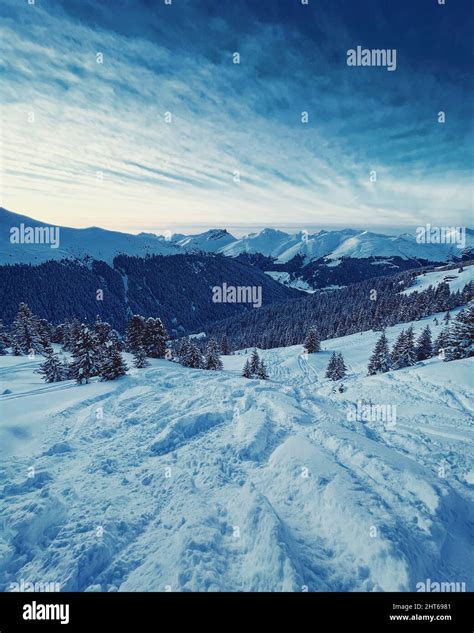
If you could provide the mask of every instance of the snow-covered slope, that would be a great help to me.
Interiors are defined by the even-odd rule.
[[[342,258],[399,257],[403,259],[423,259],[431,261],[446,261],[453,256],[458,257],[462,255],[463,250],[454,244],[425,244],[417,242],[415,235],[406,234],[394,236],[350,229],[331,231],[322,230],[314,235],[303,232],[290,234],[270,229],[265,229],[259,232],[247,235],[220,250],[223,254],[234,257],[242,253],[258,253],[277,258],[278,263],[286,263],[299,254],[306,262],[325,257],[332,259]],[[474,248],[474,235],[472,231],[466,230],[466,249]]]
[[[225,372],[193,371],[165,361],[152,361],[152,366],[112,383],[96,383],[79,387],[70,382],[45,385],[33,371],[38,361],[0,356],[2,386],[0,436],[0,588],[5,589],[20,579],[60,582],[62,590],[232,591],[413,590],[420,580],[465,582],[468,591],[474,588],[473,540],[474,500],[472,359],[444,363],[437,358],[398,372],[372,377],[365,376],[368,357],[380,333],[368,332],[325,342],[322,353],[306,356],[299,346],[263,352],[271,378],[265,382],[240,378],[245,353],[225,358]],[[358,401],[396,406],[396,424],[355,420],[349,414]],[[330,352],[335,349],[343,352],[350,372],[342,394],[323,378]],[[439,329],[431,318],[415,323],[417,332],[429,322],[436,334]],[[403,326],[395,326],[387,331],[391,342]]]
[[[169,238],[149,233],[134,235],[94,227],[83,229],[60,227],[59,248],[51,248],[50,244],[11,244],[9,230],[22,224],[26,227],[47,227],[45,223],[0,208],[0,264],[11,263],[39,263],[52,259],[61,259],[65,257],[100,259],[110,263],[117,254],[123,253],[133,256],[144,256],[148,254],[175,254],[180,251],[195,252],[221,253],[227,256],[235,257],[243,253],[259,254],[277,259],[278,263],[283,264],[300,255],[305,263],[326,257],[336,261],[340,258],[399,257],[406,259],[412,258],[443,262],[462,255],[463,251],[454,244],[418,244],[414,235],[392,236],[351,229],[329,231],[323,230],[313,234],[303,231],[291,234],[276,229],[266,228],[238,239],[223,229],[212,229],[203,233],[192,235],[174,234]],[[467,229],[466,234],[466,250],[474,251],[474,231]]]
[[[187,251],[191,252],[195,251],[210,252],[215,252],[236,241],[236,238],[225,230],[217,229],[213,229],[204,233],[195,235],[185,236],[175,241],[175,243]]]
[[[439,270],[417,276],[413,285],[409,288],[403,291],[403,294],[410,294],[416,291],[420,292],[427,289],[430,285],[436,287],[441,283],[445,282],[449,285],[451,292],[462,291],[466,284],[474,284],[474,266],[466,266],[461,273],[457,267],[451,270]]]
[[[0,208],[0,264],[30,263],[37,264],[50,260],[59,260],[65,258],[80,258],[89,257],[111,263],[116,255],[122,253],[132,256],[144,256],[148,254],[174,254],[182,252],[180,248],[165,238],[150,234],[143,233],[135,235],[108,230],[96,227],[81,229],[60,227],[59,236],[59,244],[58,248],[52,248],[50,243],[10,243],[11,228],[18,228],[23,224],[25,228],[46,227],[46,223],[24,216]]]
[[[266,256],[277,257],[292,244],[299,242],[298,238],[279,230],[266,228],[258,232],[251,233],[237,240],[231,244],[221,249],[220,252],[225,255],[235,257],[242,253],[260,253]]]
[[[311,261],[329,255],[344,242],[357,233],[357,231],[349,229],[338,231],[322,231],[313,235],[301,233],[297,235],[298,239],[294,245],[287,245],[283,253],[278,256],[278,263],[285,263],[289,261],[297,255],[301,255],[307,261]]]
[[[375,256],[380,257],[393,257],[398,256],[404,259],[415,258],[433,261],[445,261],[451,256],[459,257],[462,253],[462,249],[453,244],[428,244],[418,243],[414,235],[405,234],[398,236],[389,236],[365,231],[346,240],[331,253],[331,257],[336,259],[341,257],[364,258]],[[467,245],[472,247],[473,243],[472,236],[469,232],[467,236]]]

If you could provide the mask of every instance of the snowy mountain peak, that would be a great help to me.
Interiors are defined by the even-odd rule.
[[[187,236],[176,242],[180,247],[187,251],[193,251],[214,252],[236,241],[236,238],[229,233],[226,229],[212,229],[200,234]]]

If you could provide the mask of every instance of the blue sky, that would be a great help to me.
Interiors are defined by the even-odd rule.
[[[302,228],[352,226],[381,230],[412,229],[421,223],[472,225],[473,106],[472,73],[473,3],[469,0],[447,0],[444,6],[433,0],[312,0],[307,6],[296,0],[173,0],[170,7],[159,0],[37,0],[1,0],[2,29],[3,207],[53,223],[74,226],[98,225],[128,231],[173,229],[184,230],[200,227],[298,226]],[[358,47],[398,50],[395,72],[382,68],[347,66],[347,49]],[[439,111],[446,112],[446,124],[438,123]],[[308,112],[309,123],[301,123],[301,112]],[[233,64],[234,52],[240,53],[240,64]],[[97,64],[97,53],[103,54],[103,64]]]

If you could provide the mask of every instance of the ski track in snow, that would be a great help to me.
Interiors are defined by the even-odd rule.
[[[443,364],[438,358],[405,370],[366,378],[367,359],[379,334],[371,332],[324,342],[322,353],[307,356],[299,346],[262,352],[271,378],[267,382],[240,378],[245,355],[225,357],[225,372],[190,370],[165,361],[152,361],[152,366],[116,381],[77,387],[70,382],[46,386],[31,370],[38,363],[9,357],[0,371],[2,386],[0,404],[9,417],[0,430],[0,590],[19,580],[59,582],[63,591],[171,590],[176,591],[354,591],[407,591],[424,580],[465,582],[468,590],[473,590],[473,496],[472,359]],[[392,429],[380,422],[349,421],[347,410],[359,400],[397,405],[397,422]],[[342,351],[350,373],[340,394],[323,375],[333,349]],[[391,343],[403,326],[396,326],[388,331]],[[417,332],[424,326],[429,319],[414,323]]]

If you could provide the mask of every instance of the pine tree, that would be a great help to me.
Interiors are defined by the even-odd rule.
[[[154,358],[164,358],[166,353],[166,343],[168,339],[168,335],[162,321],[158,318],[155,319],[151,317],[145,322],[142,343],[146,352],[147,356]]]
[[[150,365],[146,357],[146,354],[144,349],[143,346],[139,346],[134,352],[133,354],[134,358],[134,362],[133,363],[135,368],[144,368]]]
[[[250,360],[250,368],[251,374],[252,376],[256,376],[258,372],[260,364],[260,358],[259,356],[256,348],[254,348]]]
[[[243,377],[247,378],[251,378],[252,376],[252,372],[251,372],[249,359],[246,359],[246,361],[243,368],[242,375]]]
[[[70,323],[66,323],[65,326],[64,333],[63,350],[72,352],[81,333],[81,329],[82,325],[76,318]]]
[[[376,344],[368,365],[368,375],[375,375],[375,374],[388,372],[391,366],[391,359],[387,339],[384,331],[380,337]]]
[[[42,354],[44,354],[46,349],[50,347],[51,342],[53,335],[53,328],[52,324],[45,319],[38,319],[34,318],[34,326],[38,334],[39,346]]]
[[[344,361],[342,354],[340,352],[336,354],[336,362],[335,375],[334,380],[339,380],[347,376],[347,368]]]
[[[449,361],[458,359],[467,358],[474,356],[474,301],[471,301],[457,316],[452,322],[450,332],[450,336],[446,347],[444,360]]]
[[[404,330],[402,330],[396,340],[393,346],[391,354],[392,364],[392,369],[398,369],[402,367],[402,356],[405,343],[405,337],[406,335]]]
[[[104,361],[100,356],[100,351],[96,337],[93,331],[85,325],[81,323],[80,331],[72,351],[73,360],[70,367],[72,377],[75,378],[78,384],[89,383],[90,377],[98,375],[99,367]]]
[[[123,340],[120,334],[115,329],[111,329],[108,335],[106,340],[110,341],[116,350],[120,351],[124,351],[124,345]]]
[[[451,319],[451,315],[449,310],[448,310],[445,315],[443,319],[443,322],[448,323]]]
[[[96,336],[99,345],[104,345],[109,337],[112,329],[109,323],[102,321],[100,315],[97,315],[94,325],[94,332]]]
[[[433,355],[433,348],[431,330],[428,324],[423,330],[420,335],[417,341],[415,349],[416,357],[416,361],[421,361],[425,360],[429,358]]]
[[[445,282],[441,282],[435,290],[435,305],[434,307],[436,312],[447,310],[449,311],[450,291],[449,285]]]
[[[433,345],[433,354],[442,354],[444,357],[444,351],[448,345],[450,341],[450,328],[448,323],[441,331],[435,341]]]
[[[184,366],[189,366],[188,361],[189,363],[190,349],[190,342],[188,338],[182,338],[177,348],[176,356],[179,363]]]
[[[43,377],[46,382],[50,383],[63,381],[64,377],[63,368],[60,359],[51,346],[49,345],[44,348],[45,361],[39,367],[38,371]]]
[[[6,348],[10,346],[10,341],[9,337],[2,320],[0,320],[0,347]]]
[[[143,346],[143,338],[145,326],[145,322],[144,318],[140,315],[135,314],[131,317],[129,321],[127,326],[125,335],[126,343],[126,349],[133,354],[139,347]]]
[[[408,367],[414,365],[416,362],[416,356],[414,334],[414,330],[412,325],[406,331],[405,335],[401,361],[402,361],[403,367]]]
[[[14,335],[12,335],[11,341],[11,345],[12,355],[17,356],[18,356],[22,355],[22,351],[20,345],[18,341]]]
[[[2,338],[0,338],[0,356],[6,355],[7,351],[6,352],[6,347]]]
[[[229,344],[226,334],[225,333],[222,337],[221,342],[221,354],[224,355],[229,355],[231,354],[231,350]]]
[[[320,339],[317,328],[313,325],[308,332],[304,343],[304,347],[308,353],[318,353],[321,349]]]
[[[267,380],[269,376],[268,375],[264,361],[262,359],[259,364],[258,370],[256,374],[256,377],[262,380]]]
[[[186,366],[196,369],[203,368],[204,364],[201,351],[195,343],[191,342],[189,345],[189,347]]]
[[[217,371],[223,369],[223,365],[220,359],[219,351],[219,347],[215,339],[210,339],[208,343],[205,352],[204,365],[204,369]]]
[[[337,371],[337,359],[336,352],[333,352],[327,366],[325,377],[332,380],[337,380],[337,378],[335,378]]]
[[[15,342],[15,349],[20,351],[21,354],[28,354],[32,351],[41,353],[42,349],[40,338],[37,329],[37,321],[31,311],[27,304],[22,302],[19,306],[18,312],[12,326],[12,336]]]
[[[128,367],[123,359],[120,351],[109,341],[105,345],[106,354],[101,363],[99,374],[101,380],[113,380],[127,374]]]

